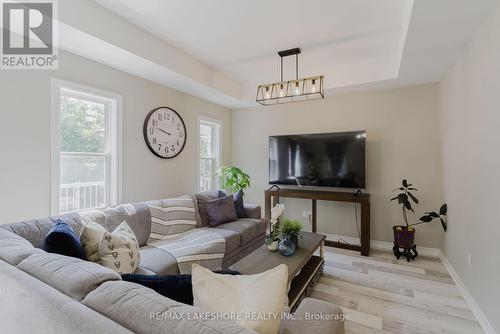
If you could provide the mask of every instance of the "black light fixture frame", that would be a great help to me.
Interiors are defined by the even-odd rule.
[[[298,73],[299,59],[298,61],[299,55],[300,53],[301,55],[301,49],[299,48],[293,48],[287,50],[279,51],[278,54],[280,57],[281,67],[281,71],[280,75],[281,79],[281,82],[284,82],[283,73],[283,58],[295,55],[296,61],[296,80],[300,79],[299,78]]]
[[[279,104],[281,100],[286,101],[281,103],[286,103],[310,100],[308,96],[318,96],[319,99],[324,99],[324,95],[323,76],[312,77],[301,79],[299,79],[299,56],[301,53],[301,48],[293,48],[277,52],[280,57],[280,77],[281,81],[278,83],[264,85],[260,85],[257,92],[256,101],[264,106],[268,105]],[[302,91],[298,96],[284,96],[286,97],[279,96],[267,98],[263,97],[259,98],[259,92],[265,93],[260,90],[265,88],[265,92],[269,94],[269,88],[272,88],[271,96],[273,94],[275,85],[280,85],[281,90],[284,90],[286,84],[286,91],[288,91],[290,83],[294,81],[296,82],[296,88],[300,84],[297,82],[301,81],[305,84],[306,80],[311,80],[313,85],[318,81],[320,86],[318,92],[304,92],[305,86],[303,86]],[[296,76],[295,74],[295,80],[284,81],[284,70],[283,58],[290,56],[295,56]],[[274,101],[277,103],[266,103],[266,101]],[[307,99],[299,99],[304,97]]]

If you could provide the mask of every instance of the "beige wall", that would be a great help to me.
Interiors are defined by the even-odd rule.
[[[443,249],[447,257],[495,329],[500,333],[500,289],[498,285],[500,270],[498,251],[500,236],[500,166],[500,7],[498,3],[463,53],[456,61],[440,85],[441,107],[441,125],[444,177],[444,193],[449,206],[449,232],[445,235]],[[467,261],[469,254],[471,267]]]
[[[418,197],[422,200],[416,215],[411,218],[416,221],[424,211],[438,208],[442,201],[442,189],[438,115],[438,90],[436,84],[368,93],[338,96],[319,101],[233,111],[233,162],[248,172],[252,178],[252,187],[247,192],[248,199],[263,204],[263,191],[268,187],[268,135],[346,131],[367,129],[367,191],[372,194],[371,220],[371,239],[392,242],[392,225],[403,223],[400,210],[394,203],[389,202],[392,190],[398,185],[402,178],[407,178],[419,187]],[[353,205],[319,202],[318,215],[320,230],[327,233],[351,236],[356,236]],[[440,248],[441,244],[441,231],[438,223],[431,226],[419,226],[417,233],[417,245]],[[289,200],[284,202],[287,208],[285,214],[302,220],[307,225],[309,219],[303,218],[302,211],[310,209],[310,202],[298,200]]]
[[[50,213],[50,159],[51,77],[71,81],[123,95],[123,202],[139,201],[196,192],[197,186],[197,143],[196,139],[198,114],[202,114],[223,121],[223,162],[231,161],[231,112],[226,109],[111,68],[61,51],[60,55],[59,70],[52,71],[36,70],[0,71],[0,190],[0,223],[12,222],[21,219],[46,216]],[[158,159],[150,153],[145,144],[142,134],[143,121],[148,112],[155,107],[163,105],[174,108],[184,119],[187,129],[187,144],[180,156],[169,160]]]

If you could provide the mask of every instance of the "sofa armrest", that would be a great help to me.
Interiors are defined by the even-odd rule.
[[[248,218],[257,219],[261,219],[261,206],[253,204],[248,203],[244,203],[244,207],[246,212],[248,216]]]
[[[345,328],[343,312],[341,308],[333,304],[313,298],[305,298],[300,304],[294,314],[295,315],[294,319],[282,319],[280,326],[280,333],[287,334],[299,334],[303,333],[326,334],[345,334]]]

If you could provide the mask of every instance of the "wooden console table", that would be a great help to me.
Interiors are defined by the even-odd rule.
[[[350,245],[336,241],[325,240],[325,245],[335,247],[360,251],[362,256],[369,256],[370,244],[370,195],[365,193],[355,196],[354,194],[346,192],[323,191],[304,189],[283,189],[279,190],[265,190],[265,217],[269,222],[271,215],[271,208],[276,205],[278,197],[308,199],[312,200],[312,232],[317,232],[317,200],[360,203],[361,209],[361,218],[360,245]]]

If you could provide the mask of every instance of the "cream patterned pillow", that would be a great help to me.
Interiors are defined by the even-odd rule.
[[[192,265],[192,281],[194,301],[194,306],[200,307],[211,312],[237,314],[237,322],[244,327],[251,329],[261,334],[274,334],[278,333],[283,305],[283,301],[287,292],[288,270],[286,265],[282,264],[268,271],[253,275],[228,275],[216,274],[197,264]]]
[[[106,232],[105,228],[99,224],[94,222],[91,222],[85,225],[80,236],[80,240],[85,251],[88,260],[94,262],[98,262],[99,258],[99,245],[101,240],[103,236]]]
[[[99,264],[114,270],[120,275],[134,273],[139,263],[139,246],[136,238],[132,230],[126,222],[122,222],[113,232],[105,232],[102,237],[99,244]]]

